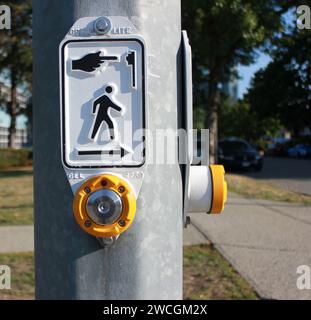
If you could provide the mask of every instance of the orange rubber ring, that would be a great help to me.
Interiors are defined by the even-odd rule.
[[[97,237],[113,237],[117,236],[128,229],[132,223],[134,219],[136,211],[136,197],[130,185],[123,179],[117,176],[109,174],[105,174],[103,175],[95,176],[84,182],[77,191],[75,195],[73,205],[74,217],[81,228],[86,232]],[[107,225],[100,225],[95,223],[87,214],[86,205],[88,197],[94,192],[101,189],[108,189],[112,190],[118,194],[122,200],[123,208],[121,215],[114,223]],[[121,187],[122,192],[119,191],[120,186]],[[105,181],[104,187],[103,185],[103,181]]]

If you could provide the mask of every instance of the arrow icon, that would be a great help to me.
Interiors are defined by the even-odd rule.
[[[103,154],[110,155],[120,155],[121,157],[122,158],[130,152],[128,151],[122,147],[120,149],[116,150],[92,150],[78,151],[78,155],[99,155]]]

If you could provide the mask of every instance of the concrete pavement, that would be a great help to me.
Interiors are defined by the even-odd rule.
[[[229,260],[236,270],[252,284],[262,298],[271,299],[311,299],[311,290],[298,290],[296,285],[297,277],[297,266],[302,265],[307,265],[311,267],[311,207],[260,200],[250,200],[241,198],[237,196],[231,196],[223,215],[214,216],[197,214],[191,216],[193,227],[185,231],[185,238],[186,244],[191,244],[191,240],[203,235],[212,241],[217,249]],[[197,233],[196,237],[187,233]]]
[[[289,190],[305,194],[311,195],[311,159],[303,159],[281,158],[276,158],[268,157],[264,159],[264,166],[262,171],[258,172],[248,172],[244,174],[256,179],[264,181]]]
[[[33,238],[34,230],[34,226],[0,226],[0,253],[21,252],[29,252],[34,250],[34,236]]]

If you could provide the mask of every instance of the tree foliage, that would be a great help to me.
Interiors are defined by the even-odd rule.
[[[11,8],[12,18],[12,28],[9,30],[2,30],[0,38],[0,71],[7,71],[9,77],[14,71],[14,76],[18,84],[24,84],[31,85],[32,58],[31,45],[32,36],[31,23],[32,16],[31,15],[32,9],[30,0],[16,0],[12,1],[6,1],[6,4]]]
[[[296,29],[291,32],[285,34],[276,41],[274,49],[272,53],[273,57],[273,61],[268,65],[266,69],[260,71],[256,74],[247,98],[251,105],[253,111],[262,119],[278,118],[284,126],[295,133],[297,133],[306,126],[310,126],[311,122],[311,35],[309,30],[300,30]]]
[[[233,106],[231,103],[227,104],[225,100],[221,109],[220,114],[221,121],[219,127],[219,133],[221,138],[223,137],[234,136],[246,139],[256,145],[263,137],[268,136],[275,136],[282,127],[280,121],[276,118],[272,117],[263,119],[259,117],[256,113],[252,111],[248,102],[244,100],[239,100]]]
[[[12,16],[11,29],[9,30],[2,30],[0,36],[0,70],[1,78],[6,78],[9,80],[11,93],[10,94],[10,102],[2,105],[10,116],[11,118],[11,124],[9,130],[10,134],[9,139],[10,146],[14,147],[14,143],[16,130],[16,119],[17,115],[24,111],[19,106],[17,99],[17,92],[18,88],[25,90],[31,90],[32,55],[31,46],[32,35],[31,26],[32,13],[31,0],[12,0],[5,3],[10,7]]]
[[[183,24],[189,35],[192,46],[195,74],[199,79],[203,77],[203,81],[207,81],[203,71],[208,70],[210,74],[216,67],[219,72],[219,81],[226,81],[230,75],[232,68],[239,64],[246,65],[254,62],[255,54],[254,49],[263,44],[267,39],[271,39],[274,35],[276,31],[282,31],[281,18],[281,14],[287,10],[288,6],[288,1],[268,0],[183,0]]]
[[[283,13],[287,11],[290,6],[292,1],[278,0],[183,0],[183,22],[184,28],[188,31],[193,51],[193,68],[194,74],[195,96],[200,99],[204,99],[204,101],[196,99],[195,104],[200,105],[205,104],[207,109],[207,118],[205,123],[206,127],[210,129],[210,136],[211,140],[210,149],[210,155],[216,157],[217,139],[217,130],[218,114],[220,103],[220,84],[227,81],[232,71],[238,64],[247,65],[253,62],[256,56],[255,50],[273,38],[275,34],[282,31],[283,26],[281,17]],[[203,82],[207,82],[208,92],[207,97],[200,93]]]

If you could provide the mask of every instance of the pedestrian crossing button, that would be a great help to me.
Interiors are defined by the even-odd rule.
[[[117,193],[112,190],[107,189],[103,189],[93,192],[89,197],[86,204],[87,212],[91,219],[96,223],[100,225],[113,224],[121,215],[123,207],[121,198]]]

